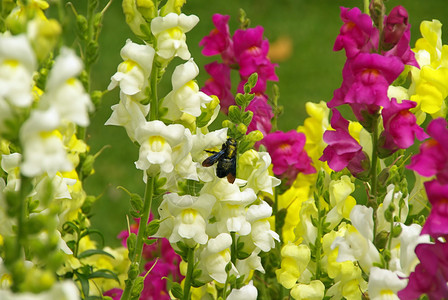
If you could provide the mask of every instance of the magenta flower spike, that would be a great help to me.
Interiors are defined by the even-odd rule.
[[[200,42],[199,45],[204,47],[202,50],[202,54],[206,56],[221,55],[225,64],[231,64],[235,62],[233,50],[233,42],[229,30],[228,21],[230,17],[229,15],[213,14],[212,20],[216,28],[211,31],[209,35],[204,37]]]
[[[311,160],[304,149],[306,139],[305,135],[294,130],[287,132],[278,131],[266,135],[262,141],[262,144],[265,145],[272,159],[273,167],[273,171],[275,175],[278,175],[282,178],[287,178],[290,185],[300,171],[305,174],[310,174],[316,172],[315,168],[311,164]]]
[[[340,16],[344,23],[340,30],[340,33],[335,42],[333,50],[337,51],[345,49],[347,58],[352,58],[360,53],[369,53],[376,50],[378,45],[379,35],[378,29],[375,28],[369,15],[362,13],[359,8],[354,8],[350,9],[345,7],[341,7],[341,12]]]
[[[447,121],[442,118],[437,118],[430,122],[427,128],[427,132],[431,138],[420,145],[420,152],[412,157],[411,164],[406,167],[413,170],[423,176],[428,177],[436,175],[438,181],[442,184],[448,184],[448,136]]]
[[[336,172],[340,171],[346,167],[351,163],[354,165],[361,165],[361,163],[355,163],[355,161],[360,161],[366,158],[362,153],[362,147],[349,133],[348,127],[350,123],[345,119],[344,119],[338,110],[332,109],[331,127],[335,130],[326,130],[323,136],[323,141],[329,145],[324,149],[323,154],[320,158],[321,161],[327,161],[330,168]]]
[[[421,141],[429,137],[428,136],[421,127],[416,124],[416,116],[408,110],[416,106],[415,102],[408,100],[403,100],[402,103],[398,103],[396,99],[392,98],[389,107],[383,109],[381,113],[383,118],[383,122],[384,130],[380,138],[380,147],[385,148],[388,156],[399,149],[406,149],[413,145],[415,137],[416,138]]]

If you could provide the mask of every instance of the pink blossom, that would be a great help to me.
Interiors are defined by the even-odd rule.
[[[442,184],[448,184],[448,136],[447,121],[442,118],[437,118],[430,122],[427,128],[427,132],[431,138],[420,145],[420,152],[412,157],[411,163],[408,167],[423,176],[429,177],[435,175],[436,175],[438,181]]]
[[[323,141],[329,145],[324,149],[323,154],[320,158],[321,161],[327,161],[330,168],[337,172],[345,168],[350,166],[355,176],[367,170],[366,169],[364,161],[368,159],[366,155],[362,151],[362,147],[350,134],[348,129],[349,123],[346,119],[344,119],[338,110],[332,109],[331,127],[335,130],[326,130],[323,136]]]
[[[374,52],[377,47],[379,38],[378,30],[373,26],[372,21],[369,15],[361,13],[360,9],[355,7],[355,8],[350,9],[341,6],[341,18],[345,24],[340,28],[340,33],[335,42],[333,50],[338,51],[345,48],[347,58],[352,58],[361,52],[366,53]]]
[[[267,103],[267,96],[262,94],[263,95],[256,95],[254,99],[250,103],[246,109],[246,111],[253,111],[253,117],[251,122],[248,127],[248,132],[255,131],[253,130],[258,130],[262,132],[264,137],[270,132],[272,127],[271,120],[274,116],[272,111],[272,107]]]
[[[421,127],[416,124],[416,118],[414,114],[409,111],[409,109],[413,108],[417,105],[414,101],[404,100],[399,104],[394,97],[392,99],[389,107],[383,109],[381,113],[383,118],[384,131],[382,133],[380,139],[380,147],[384,148],[387,151],[379,151],[384,152],[387,156],[399,149],[406,149],[413,145],[415,137],[421,141],[428,137]]]
[[[388,16],[385,17],[384,22],[382,49],[383,56],[395,56],[401,59],[404,64],[411,65],[419,67],[414,54],[410,47],[410,28],[411,26],[408,21],[408,14],[405,8],[401,6],[396,6],[391,11]]]
[[[387,91],[389,86],[400,74],[404,68],[403,64],[397,57],[385,57],[381,55],[373,53],[361,53],[352,59],[347,60],[343,70],[343,82],[340,89],[335,90],[333,99],[328,103],[328,107],[332,108],[344,104],[358,104],[366,106],[366,110],[373,110],[369,107],[379,108],[380,106],[384,107],[388,107],[390,102],[387,96]],[[359,118],[362,120],[362,116],[356,116]]]
[[[220,101],[221,109],[226,114],[229,106],[235,104],[234,98],[231,92],[231,88],[230,69],[226,64],[219,63],[215,61],[209,64],[205,65],[205,70],[212,76],[205,83],[205,84],[201,91],[208,95],[216,95]]]
[[[278,81],[278,77],[275,73],[275,68],[276,64],[271,63],[267,56],[269,49],[269,43],[267,39],[263,39],[263,27],[257,25],[257,27],[244,30],[240,29],[236,30],[233,38],[234,44],[234,51],[237,62],[239,65],[239,70],[242,81],[240,84],[239,91],[242,92],[242,87],[252,73],[258,73],[258,80],[256,85],[251,92],[260,93],[266,92],[266,80]]]
[[[415,252],[420,261],[420,262],[410,276],[406,288],[398,292],[399,298],[408,300],[419,299],[421,295],[426,294],[429,299],[448,299],[448,287],[446,283],[448,280],[448,244],[436,240],[434,244],[421,244],[417,245]]]
[[[211,31],[209,35],[204,37],[200,42],[199,45],[204,47],[201,53],[206,56],[211,56],[220,54],[226,64],[231,64],[235,62],[235,56],[233,52],[233,42],[229,30],[228,21],[230,17],[229,15],[213,14],[212,20],[216,28]]]
[[[273,171],[275,175],[278,175],[282,178],[287,178],[290,184],[296,177],[299,172],[306,174],[308,174],[316,172],[315,168],[311,165],[311,160],[304,149],[306,138],[304,134],[293,130],[286,132],[278,131],[266,135],[262,141],[262,144],[265,145],[272,159],[273,167]]]
[[[430,213],[422,229],[421,234],[428,234],[435,238],[441,237],[448,236],[448,184],[442,185],[436,180],[434,180],[429,182],[425,182],[425,188],[429,201],[432,205]]]

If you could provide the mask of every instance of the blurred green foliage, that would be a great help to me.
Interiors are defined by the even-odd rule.
[[[189,0],[182,11],[187,15],[196,14],[201,20],[195,28],[187,34],[187,43],[193,58],[200,68],[201,72],[197,79],[201,87],[208,76],[203,68],[204,64],[214,61],[215,57],[203,57],[198,42],[214,28],[211,19],[214,13],[227,14],[231,16],[230,25],[231,32],[238,28],[238,10],[243,7],[251,21],[251,27],[258,25],[265,27],[265,35],[271,43],[282,37],[290,38],[292,42],[292,53],[288,59],[278,63],[277,73],[280,79],[280,104],[284,106],[284,113],[278,121],[280,130],[291,130],[302,124],[306,116],[305,101],[329,101],[334,90],[340,86],[342,79],[341,71],[345,60],[344,52],[333,52],[332,48],[342,22],[339,17],[339,6],[356,7],[362,8],[362,0],[235,0]],[[117,246],[119,242],[115,237],[122,230],[126,229],[126,217],[129,207],[128,195],[116,187],[123,186],[132,192],[143,194],[144,186],[141,171],[135,170],[134,163],[138,157],[138,148],[130,142],[123,128],[103,125],[111,113],[110,107],[119,101],[118,88],[104,95],[102,106],[95,114],[88,130],[88,141],[93,153],[100,150],[104,145],[111,145],[97,159],[95,165],[96,173],[87,179],[87,190],[90,194],[103,195],[94,206],[93,227],[103,231],[107,245]],[[128,38],[138,42],[125,23],[120,0],[114,0],[106,14],[100,40],[100,57],[98,63],[93,66],[93,89],[106,90],[110,80],[121,60],[120,51]],[[412,43],[420,36],[419,25],[422,20],[438,19],[448,27],[448,8],[445,0],[428,0],[424,1],[406,0],[392,0],[387,2],[388,12],[393,6],[402,5],[408,10],[410,16]],[[169,92],[171,85],[171,72],[175,65],[182,63],[179,58],[171,63],[171,67],[165,75],[159,96],[163,96]],[[446,28],[441,39],[448,45],[448,28]],[[75,0],[74,5],[81,4],[82,0]],[[104,6],[107,1],[101,0],[99,5]]]

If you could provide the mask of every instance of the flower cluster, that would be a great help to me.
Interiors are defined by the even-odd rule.
[[[231,90],[230,72],[232,68],[237,68],[240,76],[240,82],[238,86],[238,92],[243,92],[243,88],[250,75],[254,73],[258,73],[258,80],[255,86],[251,91],[257,95],[254,101],[260,101],[260,104],[253,104],[257,107],[261,106],[264,108],[256,108],[264,111],[267,118],[271,113],[265,104],[267,100],[266,91],[266,85],[267,81],[279,81],[275,71],[276,65],[272,63],[267,56],[269,49],[269,42],[263,38],[264,29],[260,26],[253,28],[241,29],[237,29],[231,37],[228,23],[230,16],[225,15],[215,14],[213,17],[213,22],[216,28],[211,31],[209,35],[203,38],[199,44],[204,47],[201,53],[206,56],[220,55],[222,59],[222,63],[215,61],[205,66],[206,71],[211,75],[202,90],[207,94],[211,95],[215,95],[221,100],[221,108],[226,114],[229,107],[235,103]],[[266,125],[266,121],[259,122]],[[255,127],[260,130],[259,126]]]

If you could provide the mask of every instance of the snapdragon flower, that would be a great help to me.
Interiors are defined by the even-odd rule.
[[[167,113],[165,117],[174,121],[180,119],[183,113],[186,113],[194,117],[199,117],[201,114],[201,107],[205,108],[205,104],[210,102],[212,98],[200,91],[198,85],[194,80],[199,73],[199,69],[193,59],[191,59],[183,64],[176,67],[172,76],[172,85],[173,89],[169,94],[165,96],[162,106],[168,109]]]
[[[402,279],[395,273],[389,270],[376,267],[372,267],[370,271],[369,281],[368,286],[368,290],[370,299],[379,300],[386,300],[398,299],[397,292],[404,288],[407,282],[406,279]]]
[[[306,269],[310,261],[311,257],[311,252],[308,246],[303,244],[299,245],[296,245],[292,243],[288,243],[283,246],[281,250],[282,261],[281,262],[281,268],[275,271],[278,282],[288,289],[293,288],[299,278]]]
[[[162,59],[169,60],[176,56],[186,60],[190,59],[191,55],[186,44],[186,37],[185,33],[189,32],[199,21],[198,17],[194,15],[187,16],[183,14],[170,13],[163,17],[156,17],[151,22],[151,31],[157,39],[157,53]]]
[[[214,14],[212,17],[212,21],[216,28],[211,31],[209,35],[204,37],[200,42],[199,45],[204,47],[202,50],[202,54],[205,56],[211,56],[220,54],[223,58],[224,64],[228,65],[234,62],[235,58],[233,47],[233,41],[230,35],[228,23],[230,16],[218,14]],[[208,70],[206,71],[212,75]]]
[[[412,157],[411,164],[407,166],[410,169],[415,171],[421,175],[427,177],[435,175],[440,183],[444,184],[448,183],[448,136],[447,121],[441,118],[438,118],[430,122],[427,128],[427,132],[431,138],[420,145],[420,152]]]
[[[83,68],[82,60],[77,56],[73,50],[66,48],[62,48],[60,54],[56,59],[48,77],[45,93],[42,96],[40,105],[43,107],[52,107],[56,109],[60,116],[61,120],[72,122],[80,126],[86,127],[89,123],[89,117],[88,113],[93,110],[93,105],[88,94],[86,93],[82,84],[76,77],[79,76]]]
[[[221,108],[225,114],[228,112],[228,107],[235,104],[234,97],[231,92],[231,85],[230,68],[228,65],[214,61],[211,63],[204,66],[205,70],[212,77],[208,78],[201,89],[201,91],[208,95],[213,95],[217,96],[220,101]]]
[[[356,200],[349,194],[354,193],[355,187],[348,176],[344,175],[338,180],[331,180],[329,187],[330,203],[332,207],[330,211],[326,214],[326,221],[330,223],[329,229],[333,229],[344,218],[348,219],[350,215],[352,209],[356,204]]]
[[[246,108],[246,111],[253,111],[253,117],[248,127],[248,132],[255,131],[253,130],[258,130],[262,133],[264,137],[268,135],[272,128],[271,121],[274,115],[272,108],[268,103],[267,95],[261,94],[255,96],[255,97]]]
[[[253,285],[253,281],[249,281],[251,282],[247,285],[246,285],[239,289],[233,289],[226,299],[231,300],[253,300],[257,299],[258,293],[257,288]]]
[[[311,164],[311,160],[304,150],[304,147],[306,139],[305,135],[294,130],[287,132],[278,131],[267,135],[262,141],[262,144],[266,146],[267,150],[273,159],[273,170],[274,174],[279,175],[283,178],[287,179],[290,185],[299,172],[306,174],[310,174],[316,172],[315,168]]]
[[[181,240],[192,248],[196,244],[206,244],[208,240],[208,236],[206,233],[206,225],[213,206],[216,200],[212,195],[206,194],[202,194],[198,197],[196,197],[189,195],[180,196],[174,193],[164,195],[164,199],[159,207],[159,211],[161,219],[166,219],[161,225],[154,237],[165,237],[169,239],[170,243],[174,244]]]
[[[392,98],[389,107],[383,109],[381,112],[383,119],[384,130],[381,135],[380,139],[379,146],[387,150],[387,154],[390,154],[399,149],[406,149],[414,144],[414,139],[416,138],[421,141],[427,138],[428,136],[421,127],[416,124],[416,118],[414,114],[408,111],[416,106],[415,102],[404,100],[399,104],[395,98]]]
[[[160,121],[156,120],[145,123],[136,129],[136,141],[140,144],[139,159],[135,163],[137,169],[143,170],[151,176],[155,175],[160,171],[165,174],[169,174],[174,170],[176,165],[182,162],[182,160],[186,159],[192,146],[192,138],[189,130],[179,124],[166,125]]]
[[[23,125],[20,131],[20,138],[23,148],[23,161],[21,167],[21,172],[26,176],[32,177],[46,173],[50,176],[54,176],[57,171],[69,171],[74,167],[68,159],[66,151],[60,133],[56,130],[60,123],[60,117],[55,108],[51,108],[45,111],[36,110],[32,112],[30,117]]]
[[[111,78],[111,82],[108,87],[108,91],[119,85],[121,91],[127,95],[133,96],[141,92],[148,86],[148,79],[151,73],[155,51],[151,46],[146,44],[142,45],[134,43],[128,38],[124,47],[121,49],[120,54],[124,61],[119,65],[116,73]]]

